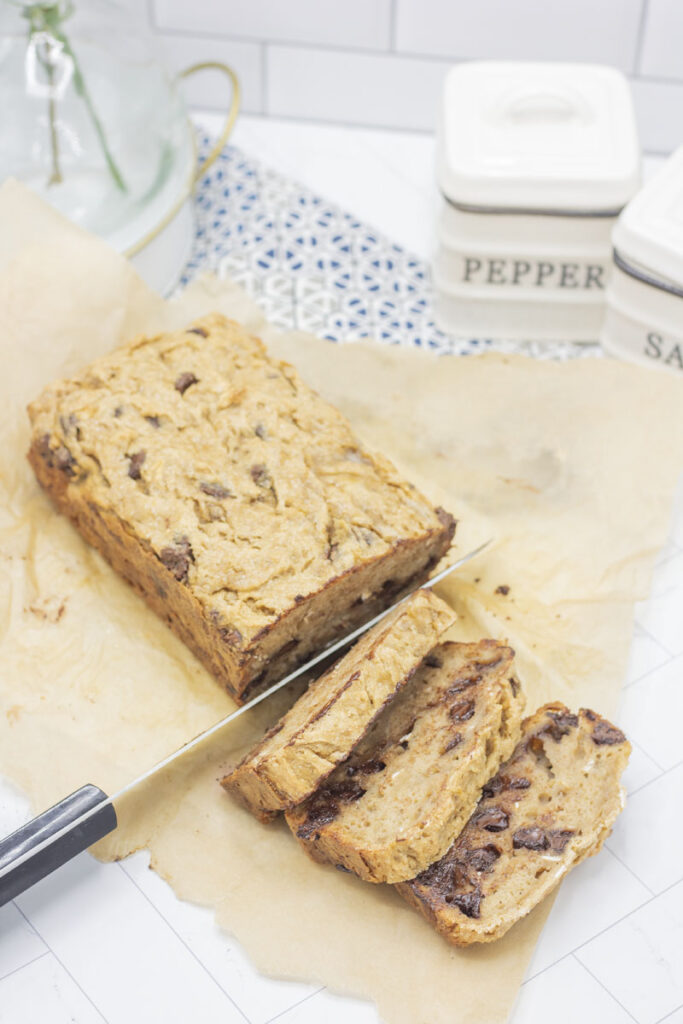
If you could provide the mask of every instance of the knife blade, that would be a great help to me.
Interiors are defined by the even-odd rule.
[[[433,586],[478,555],[491,544],[488,540],[452,563],[396,602],[347,635],[324,648],[312,658],[267,689],[196,736],[109,796],[91,783],[83,786],[0,841],[0,907],[115,829],[118,823],[115,807],[116,802],[187,754],[250,710],[334,654],[346,648],[421,589]]]

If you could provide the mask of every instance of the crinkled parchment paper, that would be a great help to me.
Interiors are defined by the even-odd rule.
[[[459,609],[461,634],[506,636],[517,650],[530,708],[550,697],[612,713],[628,652],[634,601],[647,593],[653,557],[666,537],[672,496],[683,457],[683,389],[676,379],[605,359],[555,364],[497,355],[458,359],[371,345],[336,346],[305,336],[272,333],[241,291],[224,282],[206,281],[169,305],[150,293],[122,259],[39,204],[17,185],[0,189],[1,444],[0,449],[0,769],[27,793],[37,811],[89,780],[110,792],[232,708],[231,701],[168,630],[51,507],[35,483],[25,458],[28,439],[25,405],[51,377],[73,369],[136,332],[181,324],[196,313],[220,308],[265,334],[272,350],[296,363],[304,377],[345,412],[366,440],[382,449],[459,519],[457,553],[491,535],[496,544],[440,591]],[[372,886],[308,861],[281,824],[262,826],[232,803],[215,782],[222,766],[256,737],[277,708],[267,702],[224,736],[118,809],[122,827],[96,850],[102,858],[120,857],[147,846],[154,866],[182,898],[208,904],[264,973],[314,982],[373,999],[387,1024],[492,1024],[506,1019],[547,910],[543,906],[496,944],[466,951],[451,950],[389,887]]]

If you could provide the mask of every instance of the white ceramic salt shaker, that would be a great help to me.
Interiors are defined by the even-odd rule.
[[[613,230],[613,268],[607,293],[607,309],[601,336],[603,347],[612,354],[651,366],[661,367],[683,375],[683,145],[661,167],[623,211]]]

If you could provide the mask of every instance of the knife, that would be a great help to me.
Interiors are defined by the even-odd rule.
[[[118,823],[114,803],[256,706],[332,655],[346,648],[420,589],[436,584],[483,551],[492,541],[488,540],[439,572],[413,591],[341,639],[326,647],[311,659],[158,762],[110,796],[95,785],[86,784],[16,830],[0,841],[0,907],[116,829]]]

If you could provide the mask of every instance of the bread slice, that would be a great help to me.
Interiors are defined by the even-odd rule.
[[[595,712],[583,709],[576,716],[560,703],[545,705],[525,721],[522,739],[508,762],[486,786],[476,811],[447,854],[412,881],[399,885],[397,890],[451,942],[459,946],[495,940],[539,903],[577,863],[599,851],[623,805],[624,795],[619,782],[631,749],[623,733]]]
[[[332,863],[372,882],[396,882],[411,878],[445,852],[474,809],[484,783],[511,752],[519,736],[523,698],[513,672],[513,650],[489,639],[473,644],[443,643],[429,655],[409,685],[390,703],[352,753],[311,798],[285,815],[294,834],[314,859]]]
[[[455,612],[428,589],[422,589],[401,604],[374,627],[342,658],[312,685],[234,770],[222,780],[222,785],[250,810],[264,821],[306,799],[350,753],[384,707],[411,679],[423,659],[437,644],[440,636],[456,620]]]
[[[262,343],[237,324],[213,313],[182,330],[135,339],[68,379],[52,383],[30,407],[32,438],[29,458],[37,478],[59,508],[180,637],[239,703],[281,678],[335,638],[343,636],[423,582],[450,546],[455,524],[451,516],[434,506],[385,459],[363,447],[345,417],[308,387],[291,366],[270,358]]]

